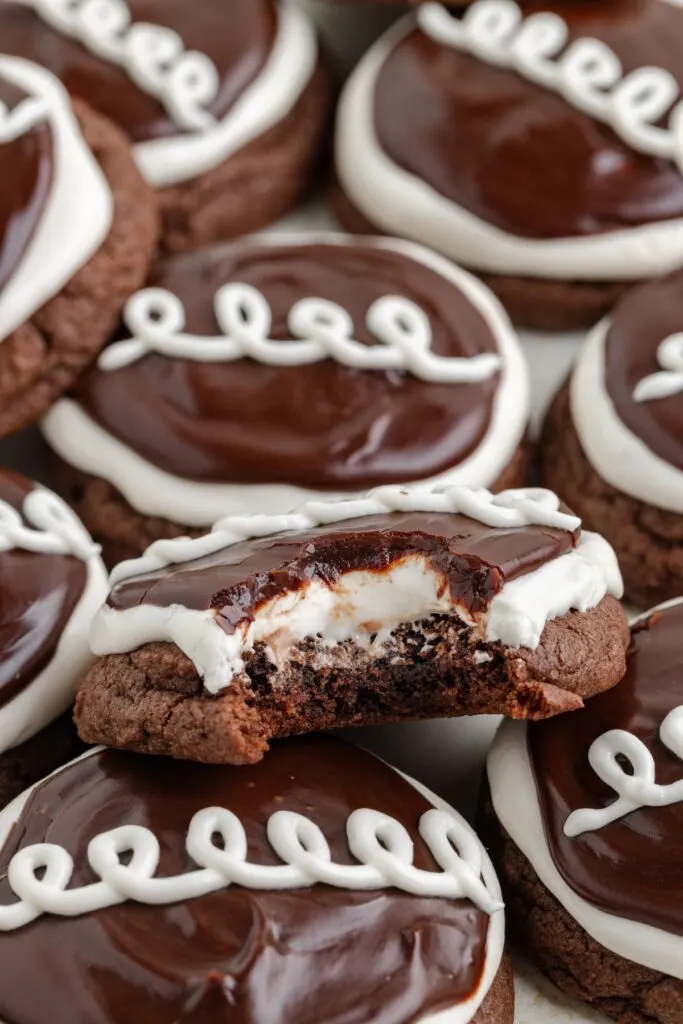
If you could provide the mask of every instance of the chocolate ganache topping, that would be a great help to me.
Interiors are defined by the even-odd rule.
[[[83,593],[87,578],[87,568],[82,560],[68,555],[41,554],[11,547],[7,551],[0,549],[0,707],[19,693],[32,681],[51,659],[64,629],[71,617]],[[1,470],[0,475],[0,500],[20,512],[25,498],[35,488],[31,482],[8,470]]]
[[[669,395],[636,402],[637,387],[651,375],[662,372],[667,361],[660,358],[660,345],[669,339],[679,338],[678,374],[683,373],[683,339],[680,332],[683,319],[683,273],[675,272],[667,277],[647,284],[629,293],[620,303],[614,312],[605,347],[605,382],[608,395],[621,421],[659,457],[679,469],[683,470],[683,376],[680,380],[681,387]]]
[[[362,490],[375,485],[429,477],[460,463],[477,448],[488,428],[500,373],[481,383],[456,384],[424,381],[403,372],[353,369],[330,359],[307,365],[277,367],[250,360],[208,363],[150,354],[120,370],[94,370],[80,384],[74,398],[95,421],[157,467],[185,479],[226,483],[283,483],[316,489]],[[151,283],[180,298],[186,313],[185,333],[206,337],[220,336],[214,311],[216,291],[227,282],[240,282],[258,289],[272,309],[271,339],[291,340],[287,319],[297,301],[311,297],[336,303],[352,317],[356,341],[377,346],[365,323],[372,304],[390,295],[410,299],[427,315],[432,333],[431,351],[440,356],[468,357],[498,351],[488,322],[454,284],[429,267],[396,251],[360,241],[351,244],[251,245],[222,248],[167,260],[157,270]]]
[[[656,927],[683,936],[683,922],[680,911],[683,894],[683,800],[664,807],[644,807],[593,831],[569,839],[563,829],[569,815],[582,808],[603,808],[615,802],[615,792],[597,776],[587,761],[592,743],[611,730],[625,730],[643,742],[654,759],[656,784],[664,787],[683,780],[683,763],[662,741],[659,729],[670,711],[683,704],[683,657],[680,638],[683,627],[683,603],[659,610],[634,626],[626,676],[616,688],[590,700],[581,712],[529,727],[529,750],[541,807],[546,837],[555,865],[567,884],[579,895],[605,912]]]
[[[520,237],[547,239],[595,235],[683,216],[683,180],[679,169],[668,161],[637,153],[608,127],[570,105],[558,95],[515,74],[440,44],[414,29],[392,50],[379,76],[375,98],[375,131],[381,146],[394,163],[431,185],[440,195],[499,228]],[[569,41],[590,36],[607,44],[617,54],[625,74],[643,66],[654,66],[670,72],[682,87],[683,10],[674,4],[652,0],[579,0],[573,3],[524,3],[524,12],[553,11],[567,21]]]
[[[537,526],[504,529],[489,527],[465,516],[441,513],[412,512],[370,516],[353,520],[352,532],[338,523],[297,534],[282,533],[237,543],[212,555],[127,580],[114,587],[108,603],[119,611],[145,604],[167,607],[177,605],[190,609],[219,608],[217,620],[228,634],[256,614],[262,605],[288,591],[296,591],[317,578],[332,587],[343,574],[356,571],[384,572],[412,557],[422,558],[439,574],[452,600],[472,613],[483,612],[506,582],[531,571],[573,549],[578,535],[567,531]]]
[[[0,141],[0,178],[2,185],[0,192],[0,291],[4,288],[16,269],[27,249],[43,214],[53,180],[53,145],[51,128],[47,118],[10,141]],[[0,104],[7,107],[8,115],[28,98],[27,94],[0,77]]]
[[[29,5],[3,0],[0,4],[0,37],[4,53],[28,58],[48,68],[63,82],[71,94],[86,99],[88,103],[123,128],[135,143],[175,135],[180,131],[159,101],[140,88],[126,71],[91,52],[78,42],[47,23]],[[193,4],[183,0],[125,0],[133,23],[144,22],[178,32],[186,51],[198,51],[210,59],[218,71],[221,81],[219,93],[208,109],[218,118],[224,117],[246,89],[261,72],[270,54],[276,30],[275,8],[272,0],[230,0],[229,28],[224,0],[197,0]]]
[[[284,1024],[339,1024],[352,1020],[410,1024],[467,999],[477,991],[484,970],[489,917],[468,901],[407,895],[395,889],[361,892],[321,886],[289,891],[257,891],[234,885],[180,905],[150,906],[128,903],[75,918],[42,918],[15,932],[0,935],[0,1018],[10,1024],[72,1024],[76,1020],[97,1024],[171,1024],[175,1022],[269,1024],[275,1019]],[[437,868],[417,829],[420,817],[431,805],[412,786],[379,760],[331,736],[278,743],[262,763],[248,767],[217,767],[103,751],[72,764],[40,785],[29,799],[0,856],[1,874],[19,848],[45,841],[63,846],[75,858],[74,887],[96,881],[85,860],[88,844],[98,833],[127,824],[147,827],[160,841],[159,876],[178,875],[196,869],[184,846],[188,825],[195,812],[212,806],[228,808],[239,818],[246,832],[250,863],[280,864],[266,836],[266,822],[276,811],[295,811],[316,823],[327,838],[334,863],[353,864],[345,832],[348,815],[363,806],[386,813],[406,828],[415,845],[415,866],[428,871]],[[5,878],[0,884],[0,904],[16,901]]]

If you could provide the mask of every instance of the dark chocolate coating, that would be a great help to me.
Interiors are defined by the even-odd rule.
[[[400,513],[367,517],[323,527],[304,533],[277,535],[238,543],[213,555],[125,581],[115,587],[108,601],[114,608],[123,609],[147,603],[164,608],[175,604],[192,609],[219,608],[218,622],[230,634],[239,623],[251,618],[262,604],[286,592],[300,589],[314,579],[333,586],[343,573],[358,571],[383,572],[411,557],[421,557],[442,577],[444,588],[448,588],[452,599],[473,613],[482,612],[506,582],[533,570],[571,549],[576,538],[569,532],[538,527],[494,529],[460,515],[423,513]]]
[[[0,551],[0,707],[5,704],[23,690],[42,670],[51,659],[64,629],[71,617],[86,585],[87,571],[83,561],[71,556],[33,553],[19,549]],[[3,470],[0,474],[0,499],[21,512],[24,499],[34,488],[33,484],[11,471]]]
[[[681,904],[683,897],[683,801],[664,808],[643,808],[603,828],[571,839],[562,832],[568,815],[579,808],[601,808],[615,801],[617,795],[597,777],[588,763],[588,751],[593,741],[613,729],[627,730],[642,740],[655,758],[657,783],[666,785],[683,779],[683,762],[665,747],[658,736],[660,727],[668,712],[683,704],[681,634],[683,627],[683,603],[656,613],[633,629],[626,676],[617,687],[592,699],[577,713],[529,726],[529,746],[549,849],[559,873],[577,894],[608,913],[647,924],[683,936]]]
[[[679,169],[668,161],[637,153],[608,127],[572,107],[565,99],[513,72],[499,69],[432,40],[414,30],[391,53],[380,75],[375,96],[375,129],[379,142],[392,161],[430,185],[440,195],[495,226],[520,237],[546,239],[595,235],[683,216],[683,181]],[[525,4],[527,15],[537,10],[557,12],[568,22],[570,40],[587,36],[601,39],[616,52],[626,73],[649,64],[670,71],[683,89],[683,11],[672,4],[648,0],[579,0],[575,3]]]
[[[38,123],[27,132],[10,142],[0,142],[0,180],[2,184],[0,191],[0,291],[3,289],[17,268],[29,245],[43,214],[52,183],[54,166],[52,132],[46,119]],[[26,94],[0,77],[0,102],[7,105],[10,110],[28,98]]]
[[[397,890],[358,892],[320,886],[286,892],[250,890],[235,886],[184,904],[155,907],[129,903],[74,919],[45,917],[19,931],[0,936],[0,1018],[12,1024],[69,1024],[87,1020],[89,1024],[273,1024],[347,1024],[351,1021],[408,1024],[469,997],[477,987],[483,973],[489,918],[469,902],[410,896]],[[336,738],[320,736],[279,743],[260,764],[247,767],[218,767],[104,751],[72,764],[35,791],[0,856],[0,873],[18,848],[37,842],[60,843],[75,857],[75,885],[95,881],[86,865],[86,845],[96,834],[127,823],[145,826],[157,836],[161,848],[160,875],[185,873],[196,868],[185,850],[185,835],[194,812],[207,807],[227,807],[239,817],[247,833],[250,862],[279,864],[267,840],[265,826],[274,811],[291,810],[307,816],[323,830],[337,863],[353,863],[346,839],[346,821],[351,811],[366,806],[392,816],[406,827],[415,844],[416,866],[428,871],[436,867],[418,832],[419,817],[432,805],[384,763]],[[0,903],[14,902],[7,883],[1,881]]]
[[[658,456],[678,469],[683,470],[683,397],[680,393],[664,398],[637,403],[633,400],[634,389],[644,378],[663,369],[657,358],[658,346],[671,335],[681,333],[683,318],[683,273],[678,271],[665,278],[651,282],[629,293],[615,309],[607,340],[605,352],[606,364],[605,380],[607,392],[621,421]]]
[[[307,366],[271,367],[246,359],[237,362],[209,364],[151,355],[119,371],[92,371],[77,388],[76,397],[87,413],[108,431],[159,468],[187,479],[224,483],[284,483],[312,489],[361,490],[378,484],[430,477],[460,463],[478,447],[489,426],[500,374],[481,384],[430,384],[403,373],[353,370],[330,360]],[[295,302],[313,296],[337,303],[352,316],[357,341],[377,344],[365,327],[369,306],[386,295],[399,295],[415,301],[429,317],[433,333],[432,349],[440,355],[464,357],[496,351],[496,342],[486,321],[454,284],[429,268],[398,253],[359,241],[351,245],[235,246],[168,260],[158,268],[152,283],[181,297],[187,313],[186,332],[211,337],[220,335],[213,311],[213,298],[220,285],[237,281],[259,288],[273,309],[272,338],[289,339],[287,318]]]
[[[46,67],[64,82],[68,90],[120,125],[135,142],[179,134],[179,130],[158,100],[141,90],[124,70],[93,54],[77,41],[51,27],[29,8],[4,0],[0,4],[0,37],[4,53],[28,58]],[[146,22],[176,31],[182,38],[186,51],[197,50],[213,60],[222,80],[217,100],[208,108],[217,117],[225,116],[244,91],[261,72],[270,54],[276,30],[273,0],[229,0],[229,10],[223,0],[126,0],[134,22]]]

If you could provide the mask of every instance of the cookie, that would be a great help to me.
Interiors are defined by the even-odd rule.
[[[298,7],[283,0],[230,0],[229,13],[221,0],[75,0],[26,0],[20,4],[6,0],[0,3],[0,31],[4,51],[36,60],[61,77],[71,93],[84,99],[124,130],[133,141],[138,167],[157,192],[163,220],[163,245],[174,251],[194,248],[260,228],[289,211],[307,187],[317,160],[327,109],[327,90],[314,29]]]
[[[76,685],[93,661],[88,642],[88,632],[93,615],[107,596],[107,577],[97,549],[76,517],[57,496],[9,470],[0,470],[0,805],[4,806],[27,786],[70,759],[82,749],[68,712]]]
[[[659,0],[643,4],[515,4],[509,0],[480,0],[455,13],[438,3],[425,3],[395,26],[367,53],[348,82],[340,104],[336,137],[337,213],[345,227],[400,235],[426,244],[482,276],[518,324],[548,331],[588,327],[609,311],[629,286],[669,272],[683,263],[683,158],[676,128],[681,114],[683,12],[678,5]]]
[[[558,986],[619,1021],[631,1024],[678,1024],[683,1018],[683,870],[683,702],[681,636],[683,625],[683,600],[679,599],[653,610],[634,624],[624,680],[610,692],[598,696],[574,716],[540,724],[506,723],[498,734],[487,765],[492,801],[499,824],[494,850],[512,923],[536,962]]]
[[[112,573],[112,594],[93,622],[90,645],[99,658],[78,692],[75,715],[81,737],[87,742],[207,762],[241,764],[259,761],[272,739],[320,730],[406,720],[496,713],[536,719],[581,707],[583,699],[615,684],[622,676],[629,629],[618,599],[622,586],[613,552],[600,536],[581,532],[581,525],[548,491],[514,490],[495,496],[486,490],[384,487],[358,500],[310,503],[290,515],[226,518],[203,538],[156,542],[141,559],[123,563]]]
[[[42,415],[72,384],[99,352],[117,323],[125,300],[143,284],[148,272],[157,235],[157,217],[152,194],[134,165],[128,143],[120,130],[83,104],[72,102],[58,80],[42,68],[22,59],[0,56],[0,171],[4,185],[0,205],[0,438],[22,428]]]
[[[157,267],[149,287],[130,299],[124,314],[125,325],[90,374],[43,422],[43,434],[61,459],[60,488],[102,546],[109,564],[140,555],[154,540],[205,531],[220,517],[255,513],[282,514],[308,500],[360,494],[377,485],[422,481],[496,488],[520,486],[525,482],[529,396],[528,371],[517,339],[502,309],[480,283],[448,262],[410,243],[323,234],[268,241],[254,240],[166,259]]]
[[[604,534],[616,550],[624,578],[626,596],[642,608],[683,593],[683,559],[681,515],[683,511],[683,416],[680,409],[683,386],[683,346],[679,327],[683,310],[683,273],[678,272],[634,290],[618,304],[612,316],[593,330],[581,351],[569,382],[556,398],[548,414],[539,450],[543,481],[576,509],[589,527]]]

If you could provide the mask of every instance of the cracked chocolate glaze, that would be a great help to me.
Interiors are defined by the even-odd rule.
[[[75,1020],[96,1024],[173,1024],[177,1022],[253,1024],[347,1024],[350,1020],[409,1024],[472,997],[483,976],[489,918],[468,901],[409,896],[398,891],[355,892],[320,886],[287,892],[254,891],[235,886],[184,904],[162,907],[127,904],[73,919],[42,919],[16,932],[0,935],[0,1019],[11,1024],[73,1024]],[[160,875],[184,873],[195,867],[185,850],[185,832],[194,813],[208,806],[226,807],[238,816],[246,830],[251,863],[278,864],[266,837],[265,824],[274,811],[289,810],[308,816],[323,830],[336,863],[353,863],[344,831],[349,813],[366,806],[392,816],[405,826],[415,844],[415,866],[427,870],[437,868],[417,831],[420,816],[432,805],[383,762],[340,740],[321,736],[278,743],[260,764],[247,767],[213,767],[104,750],[70,765],[35,790],[0,855],[0,874],[18,849],[37,842],[59,843],[75,857],[74,885],[95,881],[85,864],[88,841],[101,832],[127,823],[147,827],[160,839]],[[0,903],[14,902],[6,880],[1,880]]]
[[[0,552],[0,708],[28,686],[51,659],[64,629],[69,621],[84,591],[87,580],[87,567],[81,560],[71,556],[34,553],[18,549]],[[31,482],[8,470],[0,470],[0,499],[21,512],[24,499],[35,488]]]
[[[612,729],[627,730],[643,741],[655,759],[657,784],[666,785],[683,779],[683,764],[659,739],[659,729],[667,713],[683,703],[681,633],[683,629],[683,603],[656,612],[633,628],[626,677],[617,687],[590,700],[583,710],[544,723],[529,725],[529,748],[549,849],[559,873],[576,893],[603,911],[683,936],[683,920],[680,910],[683,897],[683,803],[638,810],[607,826],[572,839],[564,836],[564,824],[569,814],[582,807],[601,808],[617,799],[615,792],[598,778],[588,763],[588,752],[592,742]]]
[[[53,180],[54,164],[52,131],[46,118],[11,142],[0,142],[0,178],[2,185],[0,192],[0,293],[11,278],[25,254],[43,215]],[[5,104],[10,111],[29,97],[26,93],[0,77],[0,103]]]
[[[671,162],[638,153],[611,130],[541,86],[431,40],[414,30],[391,52],[379,77],[375,99],[375,130],[381,146],[393,162],[433,187],[438,193],[478,217],[518,237],[541,239],[588,236],[683,217],[683,177]],[[555,11],[569,24],[569,41],[585,36],[598,38],[616,51],[625,73],[650,64],[671,72],[683,90],[683,10],[672,4],[650,0],[579,0],[575,3],[526,3],[524,12]]]
[[[0,37],[4,53],[28,58],[46,67],[62,80],[71,94],[84,99],[94,108],[122,127],[135,143],[179,134],[179,128],[168,116],[160,102],[140,89],[124,70],[90,52],[82,45],[48,25],[29,7],[3,0],[0,4]],[[182,39],[186,50],[197,50],[213,60],[221,79],[221,88],[216,100],[208,109],[218,118],[224,117],[249,85],[256,79],[268,60],[275,35],[276,21],[273,0],[229,0],[229,16],[222,0],[126,0],[134,22],[147,22],[176,31]]]
[[[488,430],[500,373],[480,384],[432,384],[398,372],[359,371],[329,360],[308,366],[272,367],[246,359],[230,363],[206,364],[152,354],[122,370],[91,372],[79,385],[74,398],[97,423],[157,467],[184,479],[225,483],[284,483],[317,490],[363,490],[376,485],[430,477],[460,463],[478,447]],[[296,301],[310,296],[338,303],[353,319],[357,341],[378,344],[365,329],[367,313],[374,301],[391,294],[413,300],[428,315],[433,333],[432,349],[439,355],[467,357],[498,350],[488,322],[455,285],[430,268],[398,252],[359,241],[352,244],[234,246],[166,260],[156,271],[151,284],[178,295],[186,309],[188,333],[212,337],[220,334],[213,310],[214,293],[224,284],[235,280],[259,288],[273,310],[272,338],[291,339],[286,320]]]
[[[636,403],[633,396],[636,386],[647,377],[662,370],[658,357],[658,346],[670,336],[681,332],[683,321],[683,272],[678,271],[666,277],[647,284],[629,293],[615,309],[605,346],[605,382],[607,392],[621,421],[658,456],[677,468],[683,470],[683,395],[679,393],[663,398]]]
[[[144,604],[166,607],[177,605],[194,610],[217,609],[217,620],[227,633],[232,633],[238,625],[252,618],[264,604],[287,592],[299,590],[315,579],[332,587],[343,574],[356,571],[383,573],[412,557],[422,558],[441,578],[453,601],[473,614],[483,612],[504,583],[532,571],[573,548],[577,536],[566,531],[540,527],[492,528],[461,515],[411,512],[363,517],[353,521],[353,530],[341,528],[339,523],[296,534],[285,533],[239,543],[209,556],[130,579],[114,587],[108,603],[118,611]]]

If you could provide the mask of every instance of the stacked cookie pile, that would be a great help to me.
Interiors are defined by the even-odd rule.
[[[0,423],[0,438],[37,423],[51,452],[44,487],[9,469],[0,471],[0,1013],[3,1024],[224,1024],[442,1024],[514,1024],[514,996],[505,929],[557,985],[624,1024],[683,1024],[680,870],[683,780],[681,451],[683,263],[683,9],[673,0],[421,3],[369,49],[340,92],[332,168],[324,169],[332,88],[315,30],[301,3],[285,0],[0,0]],[[436,794],[335,733],[342,728],[495,714],[506,718],[490,751],[480,834]],[[516,326],[587,332],[574,371],[552,404],[536,453],[531,436],[532,376]],[[295,206],[316,183],[345,230],[261,231]],[[666,602],[628,626],[621,598],[646,606]]]

